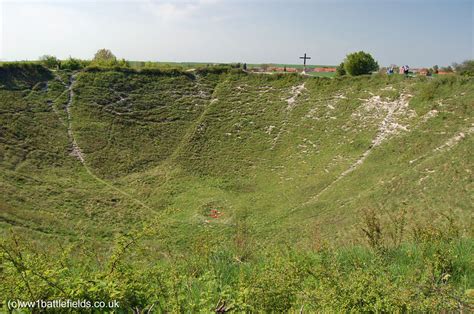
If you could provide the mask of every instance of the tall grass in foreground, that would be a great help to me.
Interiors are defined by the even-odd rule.
[[[106,256],[100,256],[87,246],[77,245],[44,250],[33,246],[16,234],[1,242],[1,296],[2,300],[15,299],[33,300],[40,299],[58,299],[119,300],[122,311],[145,312],[149,310],[160,312],[233,311],[241,312],[264,311],[296,311],[421,312],[457,311],[472,310],[473,265],[474,241],[460,237],[459,229],[451,218],[447,217],[445,224],[419,226],[410,230],[398,229],[398,237],[403,234],[411,240],[404,242],[382,227],[375,213],[368,211],[365,215],[365,225],[362,232],[369,245],[338,248],[331,247],[322,241],[311,250],[298,250],[285,246],[259,247],[258,243],[249,241],[244,227],[237,233],[233,243],[222,244],[210,238],[203,238],[191,245],[188,254],[180,256],[174,255],[164,249],[157,255],[153,247],[157,244],[146,241],[149,236],[160,236],[160,230],[150,227],[118,239],[114,249]],[[403,224],[398,220],[398,228]]]

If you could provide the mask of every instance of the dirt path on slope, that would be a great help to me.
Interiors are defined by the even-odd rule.
[[[361,105],[366,109],[371,109],[379,113],[383,110],[385,111],[382,121],[379,123],[378,130],[369,147],[362,155],[345,170],[316,194],[307,201],[292,208],[285,214],[265,224],[269,225],[286,218],[295,212],[317,201],[321,195],[351,173],[361,166],[370,155],[374,149],[389,139],[401,132],[410,131],[407,127],[401,124],[405,119],[417,117],[416,113],[409,107],[409,101],[413,95],[402,93],[398,99],[394,101],[382,100],[380,96],[373,95],[368,99],[359,99],[365,102]],[[474,133],[474,124],[459,131],[449,138],[442,144],[423,155],[409,162],[411,163],[420,162],[416,167],[442,153],[450,150],[466,138]],[[437,110],[432,110],[417,118],[420,118],[415,124],[411,125],[410,129],[416,128],[421,124],[436,116],[440,112]],[[410,168],[397,175],[400,176],[414,169]],[[367,113],[356,113],[360,117]],[[316,215],[307,217],[310,218],[316,217]]]
[[[71,107],[73,103],[74,93],[74,86],[76,75],[77,74],[73,74],[70,79],[69,84],[66,84],[68,93],[68,99],[65,110],[67,114],[67,130],[70,143],[71,149],[70,155],[73,156],[79,160],[89,175],[102,184],[121,194],[135,203],[149,210],[153,210],[149,206],[144,203],[123,190],[106,181],[94,174],[92,170],[87,166],[86,161],[85,155],[78,144],[72,127],[72,116]]]
[[[417,168],[421,166],[426,162],[436,157],[440,154],[448,151],[458,144],[463,140],[474,133],[474,125],[462,131],[457,133],[451,137],[446,140],[443,144],[435,148],[429,153],[423,155],[408,163],[412,164],[416,162],[418,163],[412,167],[405,170],[394,177],[388,181],[381,184],[383,186],[397,178],[401,177],[407,173],[413,171]],[[357,199],[370,193],[372,193],[375,188],[374,186],[370,189],[357,194],[354,199]],[[311,215],[305,218],[307,219],[314,218],[318,216],[318,214]]]
[[[199,80],[200,78],[197,74],[196,86],[199,90],[199,97],[210,97],[209,101],[205,105],[202,111],[196,119],[189,124],[184,132],[183,136],[181,137],[169,156],[153,169],[151,173],[159,174],[163,176],[163,181],[156,189],[170,181],[173,175],[172,173],[175,168],[173,164],[186,146],[191,140],[194,134],[202,129],[205,118],[209,112],[219,100],[216,96],[215,93],[220,83],[213,87],[207,95],[206,91],[202,89],[203,84]]]
[[[74,91],[73,89],[75,81],[75,75],[72,75],[68,87],[68,101],[65,108],[67,115],[67,129],[68,135],[71,145],[71,150],[70,155],[75,157],[83,164],[85,164],[85,158],[83,153],[81,149],[77,143],[75,136],[72,129],[72,122],[71,107],[74,95]]]
[[[408,105],[409,99],[413,96],[406,94],[402,94],[399,99],[392,101],[385,101],[381,100],[380,96],[373,96],[369,99],[365,99],[363,106],[370,108],[374,107],[378,109],[386,110],[386,114],[385,116],[379,125],[377,133],[368,149],[353,163],[344,171],[325,187],[309,200],[301,205],[307,205],[317,200],[319,196],[359,167],[360,167],[369,156],[375,148],[379,146],[388,139],[401,131],[407,131],[407,128],[399,123],[399,117],[407,114]]]
[[[195,133],[199,131],[202,127],[202,123],[204,119],[210,110],[219,100],[214,93],[217,89],[217,85],[213,88],[213,92],[210,96],[209,102],[195,121],[191,123],[191,124],[187,129],[185,133],[170,155],[165,162],[169,163],[173,162],[178,156],[186,145],[191,139]],[[199,89],[202,84],[197,80],[196,84]],[[201,97],[204,95],[204,91],[201,89],[199,93]]]
[[[467,128],[453,136],[447,140],[441,145],[433,149],[431,152],[431,155],[441,152],[449,150],[456,145],[462,140],[468,136],[474,133],[474,126],[470,126],[472,127]],[[427,153],[421,156],[420,156],[415,159],[409,161],[409,165],[417,162],[420,160],[426,159],[430,154],[428,153]]]

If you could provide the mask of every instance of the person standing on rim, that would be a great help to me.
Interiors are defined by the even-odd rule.
[[[407,75],[408,77],[409,71],[409,67],[410,66],[406,65],[404,66],[403,67],[403,71],[406,77]]]

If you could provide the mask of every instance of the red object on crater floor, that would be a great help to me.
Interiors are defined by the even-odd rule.
[[[221,216],[221,212],[216,209],[211,209],[210,212],[210,217],[215,218],[219,218]]]

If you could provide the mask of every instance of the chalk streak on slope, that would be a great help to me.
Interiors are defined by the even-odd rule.
[[[305,83],[302,83],[302,84],[294,86],[291,88],[290,97],[286,99],[284,99],[287,103],[285,118],[280,129],[279,130],[276,136],[273,140],[272,145],[269,150],[273,150],[278,142],[279,139],[284,131],[285,126],[286,128],[288,117],[289,111],[291,111],[295,106],[297,97],[299,97],[306,88],[305,87]]]
[[[72,75],[69,83],[68,90],[68,101],[65,108],[67,115],[67,125],[68,135],[71,143],[72,149],[70,155],[76,157],[80,161],[87,173],[97,181],[101,183],[123,195],[131,200],[137,204],[147,209],[152,210],[149,206],[144,203],[131,195],[108,182],[95,175],[91,169],[87,166],[85,156],[78,144],[75,137],[72,126],[72,117],[71,106],[73,102],[74,92],[73,88],[75,81],[75,75]]]
[[[370,98],[364,100],[363,108],[370,109],[375,108],[378,110],[382,109],[386,111],[385,116],[380,124],[376,135],[368,149],[352,164],[329,184],[309,200],[302,205],[307,205],[318,199],[321,194],[322,194],[338,182],[358,168],[365,161],[375,148],[379,146],[392,136],[402,131],[407,131],[407,128],[399,123],[399,118],[402,117],[412,115],[412,112],[408,110],[408,101],[413,96],[406,94],[402,94],[399,99],[392,101],[385,101],[380,98],[380,96],[373,96]]]

